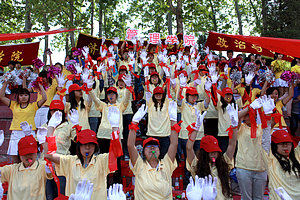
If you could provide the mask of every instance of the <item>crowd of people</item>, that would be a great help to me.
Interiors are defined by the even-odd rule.
[[[45,66],[37,61],[33,67],[22,67],[20,62],[11,61],[6,68],[2,68],[0,98],[1,102],[11,109],[13,116],[10,128],[11,134],[7,154],[11,156],[15,164],[1,167],[1,181],[9,183],[7,195],[9,199],[54,199],[60,194],[68,196],[76,193],[76,185],[85,178],[93,184],[92,192],[87,192],[90,199],[107,199],[108,174],[113,173],[113,183],[121,183],[121,169],[120,160],[129,160],[129,165],[135,177],[134,195],[136,200],[172,199],[172,174],[181,160],[186,162],[184,175],[186,183],[190,182],[186,190],[189,199],[214,199],[221,200],[233,198],[232,179],[238,183],[242,200],[263,199],[267,181],[270,199],[300,199],[300,151],[297,138],[300,109],[300,58],[295,58],[292,63],[284,60],[284,55],[276,53],[273,60],[257,55],[234,55],[232,51],[227,51],[227,58],[216,54],[207,48],[199,51],[198,46],[178,46],[175,52],[167,49],[167,45],[145,45],[143,40],[132,39],[133,46],[124,41],[118,49],[119,38],[113,38],[112,45],[108,47],[102,44],[99,50],[100,55],[95,62],[89,54],[89,47],[72,48],[72,54],[67,56],[64,64],[52,62],[51,52],[47,51],[51,65]],[[142,148],[136,145],[137,136],[143,138]],[[203,192],[204,182],[210,185],[211,192]],[[32,93],[37,93],[37,101],[31,101]],[[7,98],[5,94],[15,94],[15,99]],[[286,76],[292,72],[297,75]]]

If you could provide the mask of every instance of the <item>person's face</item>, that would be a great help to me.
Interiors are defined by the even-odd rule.
[[[189,95],[187,101],[192,104],[196,104],[195,103],[198,97],[197,95]]]
[[[213,162],[213,159],[214,161],[218,158],[219,154],[216,150],[215,152],[209,152],[210,162]]]
[[[261,64],[255,64],[256,68],[256,70],[259,70],[261,66],[259,65]]]
[[[22,103],[28,103],[29,99],[29,95],[27,94],[20,94],[19,97],[19,102]]]
[[[157,71],[156,70],[156,69],[152,67],[150,68],[149,69],[149,74],[150,74]]]
[[[32,166],[32,165],[35,161],[37,157],[37,153],[30,153],[32,154],[28,154],[21,156],[20,154],[20,159],[23,164],[25,168]]]
[[[151,79],[152,84],[157,84],[159,80],[158,76],[157,75],[153,75],[152,74]]]
[[[125,87],[126,85],[124,81],[122,80],[118,80],[118,85],[120,89],[121,87],[121,89]]]
[[[75,98],[81,98],[83,95],[82,90],[76,90],[75,92],[74,90]]]
[[[126,70],[120,70],[119,72],[120,76],[122,74],[126,74]]]
[[[124,52],[123,55],[123,59],[126,60],[128,59],[128,52]]]
[[[261,56],[257,56],[257,60],[261,60],[260,61],[262,60]]]
[[[264,66],[266,63],[266,59],[265,58],[261,58],[261,61]]]
[[[66,62],[70,61],[70,57],[68,56],[65,57],[65,62]]]
[[[8,66],[10,70],[13,70],[14,69],[14,65],[10,64]]]
[[[44,77],[42,77],[43,82],[48,83],[48,78]]]
[[[154,95],[155,99],[159,101],[162,100],[163,94],[159,93],[155,94]]]
[[[149,54],[148,57],[148,62],[153,62],[154,57],[153,54]]]
[[[89,143],[85,144],[81,144],[80,147],[80,152],[84,159],[91,157],[94,153],[95,149],[95,144],[93,143]]]
[[[155,53],[156,49],[156,47],[152,46],[154,47],[151,47],[150,51],[151,53]]]
[[[114,104],[116,101],[117,95],[113,92],[111,92],[107,94],[107,97],[109,102]]]
[[[184,54],[184,56],[189,56],[189,51],[185,51]]]
[[[292,143],[290,142],[284,142],[282,143],[278,143],[277,146],[277,152],[283,156],[288,157],[292,149]]]
[[[146,158],[147,161],[157,160],[160,154],[159,145],[155,144],[150,144],[152,145],[146,145],[144,149],[144,154]]]
[[[230,60],[233,56],[233,53],[232,52],[228,52],[227,55],[227,56]]]
[[[297,65],[298,64],[300,63],[300,59],[298,58],[296,58]]]
[[[250,58],[251,61],[254,61],[255,60],[255,56],[253,55],[251,55]]]
[[[277,101],[278,97],[278,91],[276,90],[274,90],[271,95],[270,95],[273,100],[274,98],[274,101]]]
[[[225,61],[227,60],[223,57],[221,57],[220,61],[223,62],[221,61]]]
[[[278,59],[282,59],[283,58],[283,54],[278,54]]]
[[[22,68],[20,67],[22,66],[18,63],[14,66],[18,69]]]
[[[55,67],[60,68],[62,71],[62,66],[58,64],[56,64]]]
[[[226,103],[231,103],[233,96],[234,95],[227,93],[229,94],[225,94],[224,99]]]

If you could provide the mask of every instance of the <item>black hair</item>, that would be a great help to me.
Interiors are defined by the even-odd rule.
[[[233,50],[227,50],[227,54],[230,53],[234,54],[233,53]]]
[[[18,64],[22,65],[21,62],[17,61],[15,61],[15,65]]]
[[[73,91],[69,93],[69,99],[71,106],[70,110],[75,109],[78,107],[78,104],[75,97],[75,91]],[[81,110],[85,109],[84,100],[82,96],[80,99],[80,104]]]
[[[65,114],[64,110],[58,110],[62,112],[62,122],[59,124],[61,124],[68,121],[66,118],[66,114]],[[50,111],[51,111],[50,108],[47,115],[48,123],[51,118],[51,114]]]
[[[57,62],[56,64],[55,62],[55,65],[59,65],[62,70],[63,66],[61,63]]]
[[[105,93],[105,99],[107,102],[108,104],[109,102],[108,97],[108,93],[109,94],[113,93],[116,94],[116,100],[118,97],[118,93],[117,93],[113,91],[109,91]]]
[[[48,72],[44,70],[40,72],[38,76],[43,78],[47,78],[50,85],[51,84],[52,86],[52,78],[48,77]]]
[[[17,103],[20,104],[19,99],[19,95],[23,94],[27,94],[29,96],[27,104],[28,103],[29,105],[30,99],[30,93],[27,88],[19,88],[16,95]]]
[[[15,61],[10,61],[9,60],[8,65],[12,64],[11,65],[15,66],[16,62],[15,64]]]
[[[186,101],[188,101],[188,97],[192,95],[187,93],[186,94]],[[197,93],[197,100],[199,96]]]
[[[228,104],[222,96],[220,96],[220,99],[222,104],[221,108],[222,106],[223,113],[224,113],[226,108],[228,105]],[[236,103],[234,99],[234,97],[232,94],[232,99],[230,103],[231,104],[232,102],[235,106]]]
[[[230,75],[234,70],[239,71],[239,68],[236,66],[232,66],[229,73]]]
[[[259,56],[260,57],[262,56],[260,54],[256,54],[255,57],[256,60]]]
[[[300,58],[295,57],[292,62],[291,65],[292,67],[296,65],[297,63],[296,59],[300,60]]]
[[[279,54],[283,55],[282,59],[283,57],[284,59],[284,54],[278,53],[276,52],[274,55],[274,60],[276,60],[277,59]]]
[[[81,156],[80,147],[82,144],[79,142],[77,142],[76,145],[76,154],[80,161],[82,165],[84,164],[84,160],[82,154]],[[95,154],[99,151],[99,147],[98,144],[92,143],[90,143],[95,145],[95,149],[93,154]]]
[[[157,86],[161,84],[161,80],[159,76],[160,75],[156,75],[154,76],[158,76],[158,83],[155,85]],[[150,81],[149,79],[150,84],[153,84],[151,80],[151,75],[150,77]]]
[[[164,92],[162,98],[160,106],[160,112],[162,110],[166,97],[166,92]],[[158,107],[158,103],[159,104],[157,100],[156,100],[154,96],[155,96],[153,93],[152,98],[153,103],[154,101],[154,105],[157,112]]]
[[[266,91],[266,95],[271,95],[276,89],[278,93],[278,96],[280,96],[280,92],[278,88],[276,87],[269,87]]]
[[[262,64],[260,60],[255,60],[255,64],[258,65],[260,65],[260,68],[262,68]]]
[[[290,175],[292,171],[294,172],[297,178],[300,178],[300,164],[298,160],[296,158],[294,150],[294,146],[292,142],[292,148],[288,158],[282,155],[277,152],[277,144],[273,142],[271,142],[271,149],[272,153],[278,161],[283,170],[284,171],[289,173]],[[292,162],[292,166],[291,164]]]

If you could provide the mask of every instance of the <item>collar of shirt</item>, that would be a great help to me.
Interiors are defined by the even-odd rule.
[[[19,170],[20,171],[28,170],[28,169],[32,170],[36,170],[38,167],[39,163],[36,159],[35,161],[30,167],[26,168],[24,166],[22,162],[20,163]]]
[[[96,157],[93,155],[88,165],[88,166],[93,165],[95,165],[96,161]],[[77,158],[75,163],[77,164],[75,165],[79,165],[82,166],[81,162],[79,158]]]
[[[159,162],[155,168],[152,168],[148,161],[146,161],[147,163],[148,171],[154,171],[154,170],[158,171],[162,169],[163,169],[163,165],[159,160]]]
[[[108,103],[109,108],[111,106],[117,106],[117,103],[111,104],[113,103]]]

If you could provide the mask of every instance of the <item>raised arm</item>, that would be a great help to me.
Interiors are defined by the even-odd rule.
[[[294,94],[294,90],[295,84],[294,83],[290,83],[289,91],[288,92],[288,96],[282,100],[283,105],[285,105],[293,98]]]
[[[5,96],[5,91],[7,86],[7,82],[5,81],[2,86],[1,90],[0,91],[0,100],[7,106],[11,105],[10,104],[10,102],[11,100]]]
[[[229,136],[229,144],[227,148],[226,153],[230,160],[234,159],[233,158],[236,147],[237,138],[237,134],[238,130],[237,129],[239,121],[238,116],[238,105],[236,104],[230,104],[227,106],[227,110],[231,120],[231,128],[233,129],[233,133],[232,136]]]
[[[171,130],[170,141],[170,145],[168,150],[168,154],[173,163],[174,161],[176,156],[178,143],[178,134],[180,131],[180,127],[177,123],[177,105],[175,101],[171,101],[170,100],[168,109],[169,115],[169,116],[171,123]]]
[[[44,88],[40,83],[39,85],[40,90],[42,97],[42,99],[36,103],[39,105],[37,106],[41,107],[47,100],[47,95]]]

